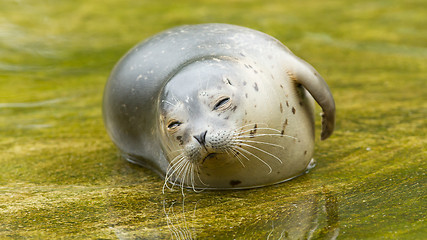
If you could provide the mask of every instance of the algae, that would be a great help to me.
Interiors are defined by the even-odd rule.
[[[427,31],[425,27],[427,4],[422,0],[303,1],[216,0],[150,1],[51,1],[7,0],[0,3],[0,239],[34,238],[39,239],[184,239],[423,239],[427,236],[425,218],[427,135],[427,60]],[[337,105],[337,127],[333,136],[325,142],[316,141],[315,158],[318,164],[311,172],[286,183],[258,189],[239,191],[207,191],[196,193],[186,189],[184,199],[180,190],[162,194],[162,180],[152,172],[124,161],[108,138],[103,126],[101,108],[103,87],[112,67],[125,52],[141,40],[172,26],[207,22],[223,22],[251,27],[276,37],[297,54],[312,64],[326,79],[334,95]],[[320,130],[320,118],[316,118],[317,130]]]

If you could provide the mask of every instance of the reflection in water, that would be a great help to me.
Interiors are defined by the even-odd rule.
[[[325,206],[324,208],[326,213],[327,221],[326,220],[327,225],[320,231],[321,235],[321,239],[336,239],[339,234],[338,217],[338,202],[337,197],[333,195],[327,190],[326,189],[324,193],[325,199]]]
[[[146,179],[141,182],[126,182],[130,179],[134,180],[138,178],[124,178],[120,175],[114,189],[109,192],[110,223],[114,232],[119,239],[270,239],[336,239],[340,233],[337,193],[325,187],[320,190],[315,190],[311,187],[297,188],[281,186],[243,191],[227,191],[195,193],[185,188],[185,196],[179,191],[161,193],[161,183],[155,186],[153,179]],[[131,165],[124,165],[128,167],[119,174],[141,174],[140,169],[133,169]],[[152,186],[152,190],[147,191],[148,185]]]
[[[338,217],[338,205],[337,198],[329,191],[324,189],[321,193],[306,197],[290,203],[284,203],[283,205],[271,204],[277,206],[261,216],[247,216],[238,227],[228,226],[226,222],[222,222],[223,226],[214,226],[211,232],[209,230],[210,226],[198,221],[206,218],[206,214],[203,210],[197,208],[198,204],[203,206],[203,199],[193,200],[182,198],[183,201],[163,199],[163,212],[170,234],[170,238],[175,239],[220,238],[231,239],[235,238],[242,239],[336,239],[339,234]],[[229,209],[224,212],[218,212],[213,214],[217,217],[221,219],[221,215],[240,210]],[[228,227],[231,231],[222,231],[218,229],[227,229]],[[228,203],[222,206],[227,207]],[[233,222],[239,219],[232,219]]]
[[[324,189],[321,193],[306,198],[281,207],[285,207],[287,211],[283,211],[274,219],[270,220],[271,230],[265,239],[336,239],[339,233],[338,222],[338,205],[337,198],[328,191]]]
[[[183,217],[178,217],[178,216],[174,211],[174,206],[176,202],[175,201],[170,204],[168,208],[166,205],[166,201],[164,199],[163,203],[163,207],[166,218],[167,224],[169,229],[172,233],[173,238],[178,239],[194,239],[193,236],[194,228],[190,229],[190,228],[187,223],[185,209],[185,197],[183,197],[182,206],[182,211],[181,216]],[[193,221],[196,215],[197,203],[197,202],[196,202],[193,213],[192,214],[193,220],[192,218]]]

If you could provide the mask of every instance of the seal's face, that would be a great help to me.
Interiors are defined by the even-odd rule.
[[[239,92],[242,88],[240,79],[236,79],[234,74],[230,75],[227,71],[215,62],[194,63],[195,66],[187,66],[171,79],[162,92],[160,100],[160,124],[164,146],[172,156],[168,156],[171,166],[183,161],[189,165],[201,165],[208,161],[219,161],[223,163],[230,160],[229,154],[233,153],[233,145],[237,127],[241,125],[244,113],[243,108],[239,108],[242,98]]]

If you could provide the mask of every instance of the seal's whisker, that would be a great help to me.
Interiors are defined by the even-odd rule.
[[[171,165],[165,175],[164,186],[163,184],[162,193],[164,194],[165,187],[166,187],[171,190],[173,189],[173,186],[169,187],[168,182],[169,184],[169,179],[172,177],[176,170],[175,166],[173,165]],[[184,157],[183,157],[179,160],[181,161]]]
[[[239,143],[241,142],[246,143],[253,143],[264,144],[266,145],[278,147],[284,149],[284,147],[280,145],[266,142],[258,141],[251,140],[241,139],[236,139],[231,141]]]
[[[167,175],[174,169],[176,164],[180,163],[182,160],[183,159],[185,158],[184,154],[181,154],[177,156],[171,161],[170,162],[168,168],[167,172],[166,170],[166,175]]]
[[[234,147],[236,148],[247,153],[256,158],[259,160],[269,168],[269,173],[267,174],[271,174],[272,170],[271,166],[259,157],[247,150],[241,147],[237,146]]]
[[[174,174],[170,172],[173,171],[177,166],[178,165],[185,159],[185,155],[184,157],[183,154],[180,154],[171,161],[169,165],[168,169],[165,175],[165,180],[169,180],[169,178]]]
[[[168,170],[175,165],[176,162],[180,162],[182,159],[183,157],[184,159],[184,153],[182,153],[178,155],[171,160],[168,167]]]
[[[283,163],[282,160],[273,154],[266,151],[257,147],[253,146],[249,144],[241,143],[238,144],[241,145],[249,147],[257,150],[269,155],[274,158],[278,160],[281,164]]]
[[[192,168],[193,164],[191,162],[187,162],[189,163],[186,167],[185,177],[186,181],[185,179],[185,185],[189,187],[187,188],[191,188],[192,186]],[[183,185],[180,186],[183,187]]]
[[[262,136],[271,136],[286,137],[297,140],[299,140],[298,138],[288,135],[282,134],[284,135],[280,134],[258,134],[254,135],[239,135],[234,138],[254,138]]]
[[[185,196],[184,192],[184,188],[183,186],[186,181],[187,177],[187,169],[189,162],[187,161],[183,164],[182,171],[180,173],[179,179],[180,177],[180,182],[179,184],[181,189],[181,193],[184,198]]]
[[[236,148],[238,146],[234,146],[233,149],[235,151],[242,155],[243,157],[249,161],[250,161],[250,159],[240,151]]]
[[[241,153],[237,152],[233,152],[234,150],[235,149],[230,149],[230,151],[227,149],[225,149],[225,151],[228,155],[233,156],[241,163],[244,168],[245,166],[238,155]],[[232,151],[231,153],[229,152]]]
[[[194,178],[195,167],[193,166],[197,166],[196,164],[192,164],[191,167],[192,167],[191,172],[192,176],[191,174],[192,178],[192,185],[193,191],[197,193],[203,191],[201,190],[197,190],[195,187],[195,176]]]
[[[181,192],[183,197],[185,197],[184,190],[184,183],[187,181],[188,177],[188,173],[189,167],[191,164],[191,162],[187,161],[184,166],[183,169],[183,173],[181,179]]]
[[[191,167],[191,173],[190,171],[191,175],[191,185],[194,192],[197,192],[195,188],[194,175],[194,164],[192,164]]]
[[[201,172],[200,166],[198,165],[196,165],[197,169],[196,168],[197,172],[196,170],[197,176],[198,178],[201,183],[206,186],[210,186],[208,184],[204,183],[200,176],[200,173],[198,172]]]
[[[243,135],[245,133],[254,131],[254,129],[252,128],[250,129],[239,131],[236,132],[235,135]],[[268,130],[273,131],[279,133],[281,133],[281,131],[276,129],[270,128],[256,128],[257,132],[259,130]]]
[[[232,156],[235,156],[244,168],[246,167],[242,161],[239,155],[241,154],[242,155],[246,158],[246,156],[236,149],[232,148],[234,149],[231,149],[231,151],[235,151],[235,153],[231,153],[234,155]]]
[[[177,185],[177,181],[182,177],[180,177],[186,163],[186,161],[181,161],[176,167],[174,171],[172,172],[171,176],[172,176],[176,173],[175,179],[170,182],[172,185],[172,187],[168,189],[172,190],[173,188],[173,187]]]
[[[169,181],[174,175],[182,166],[185,163],[184,158],[185,160],[185,156],[183,156],[177,160],[171,161],[171,165],[170,166],[165,176],[165,180],[162,191],[164,194],[164,190],[166,186],[170,190],[174,189],[173,188],[174,183],[170,182],[173,184],[172,187],[169,187],[168,183]],[[177,161],[176,163],[172,163],[172,162]]]
[[[264,123],[249,123],[251,124],[247,124],[240,127],[236,128],[236,130],[241,130],[247,127],[257,125],[257,126],[260,125],[268,126],[268,124]]]
[[[181,180],[181,182],[183,182],[182,175],[185,169],[186,164],[190,163],[187,161],[183,161],[182,165],[178,168],[180,169],[176,176],[176,178],[174,180],[174,185],[178,185],[176,183],[179,181],[177,180]]]
[[[174,190],[173,189],[174,184],[168,180],[174,175],[169,175],[168,177],[167,175],[167,179],[166,177],[163,185],[162,191],[163,195],[166,187],[167,188],[170,190]],[[172,185],[170,186],[169,187],[169,182]]]

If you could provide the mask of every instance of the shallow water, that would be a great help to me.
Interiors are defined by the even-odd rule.
[[[427,102],[427,44],[427,32],[424,26],[427,4],[421,0],[401,2],[391,0],[369,1],[269,1],[241,0],[224,3],[217,1],[182,1],[174,3],[167,1],[57,1],[3,0],[0,7],[0,239],[31,238],[152,239],[425,239],[427,235],[425,219],[426,206]],[[297,54],[315,66],[329,84],[337,104],[337,127],[333,137],[323,142],[317,141],[315,156],[318,164],[311,172],[286,183],[251,190],[233,191],[205,191],[198,194],[188,190],[167,191],[162,195],[162,180],[150,171],[123,161],[107,136],[102,123],[101,102],[104,84],[115,62],[131,47],[144,38],[175,25],[206,22],[224,22],[251,27],[275,36]],[[317,130],[320,130],[320,118],[316,118]]]

